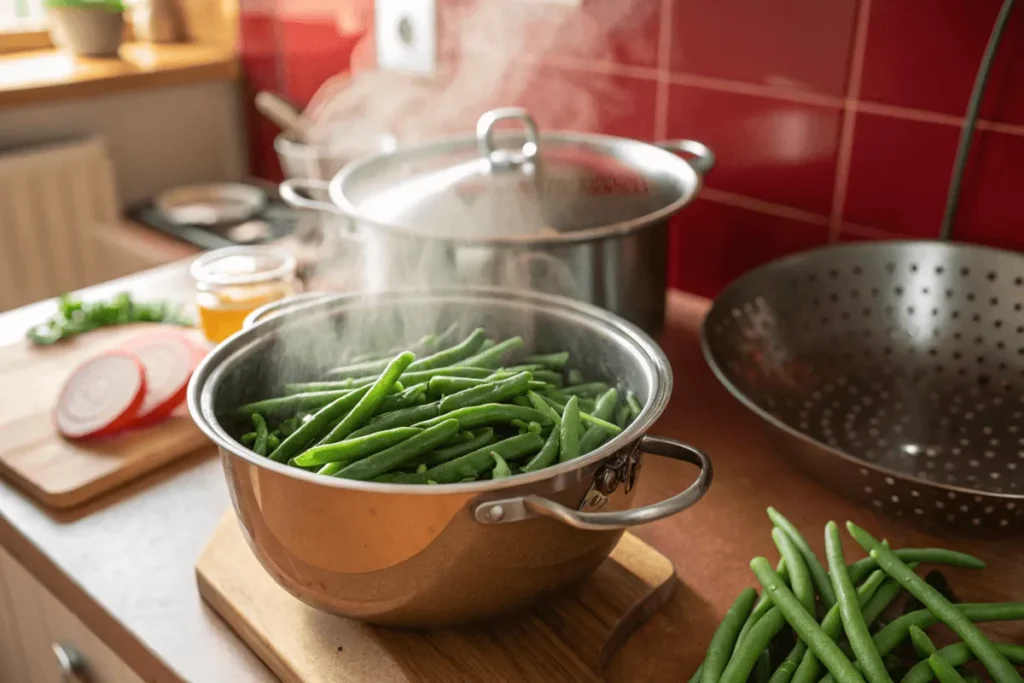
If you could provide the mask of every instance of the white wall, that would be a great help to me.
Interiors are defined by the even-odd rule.
[[[175,185],[209,181],[236,180],[246,177],[247,165],[243,116],[239,86],[236,82],[218,81],[181,86],[143,89],[139,91],[30,105],[0,108],[0,149],[53,141],[88,133],[104,136],[115,164],[120,198],[125,205]]]

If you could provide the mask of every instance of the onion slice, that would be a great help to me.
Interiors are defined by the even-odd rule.
[[[75,369],[60,392],[53,416],[56,427],[63,436],[73,439],[103,436],[114,433],[131,423],[135,418],[146,394],[146,380],[143,365],[135,355],[124,351],[108,351],[86,361]]]
[[[122,348],[138,357],[144,369],[146,382],[146,395],[131,427],[149,426],[164,419],[184,402],[192,373],[205,354],[204,350],[182,333],[172,330],[164,330],[159,332],[145,334],[127,341]]]

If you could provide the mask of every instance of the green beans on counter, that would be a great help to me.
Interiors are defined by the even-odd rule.
[[[702,668],[701,683],[718,683],[718,679],[728,663],[740,630],[750,613],[757,596],[757,592],[750,587],[741,592],[729,609],[710,641]]]
[[[626,428],[642,408],[632,392],[614,386],[614,378],[588,378],[572,364],[568,351],[548,350],[528,355],[523,338],[490,339],[483,328],[474,329],[460,341],[454,326],[441,335],[425,335],[413,346],[427,355],[418,358],[412,351],[338,355],[356,360],[318,376],[288,378],[281,392],[241,406],[233,411],[236,423],[254,430],[238,437],[243,444],[277,462],[326,476],[403,484],[442,485],[482,479],[502,479],[533,473],[591,452]]]
[[[746,683],[768,679],[768,683],[891,683],[896,672],[907,672],[900,683],[927,683],[935,677],[942,683],[975,683],[975,673],[956,669],[973,658],[982,663],[995,683],[1021,683],[1016,667],[1024,663],[1024,647],[990,642],[974,624],[987,621],[1024,620],[1024,603],[953,603],[914,571],[921,562],[976,569],[986,567],[981,559],[956,551],[939,548],[891,548],[851,522],[846,525],[848,533],[870,556],[847,564],[841,542],[839,525],[829,521],[824,531],[828,572],[798,528],[777,510],[768,508],[772,534],[782,558],[775,572],[765,558],[757,557],[749,565],[764,593],[754,603],[747,589],[737,598],[737,605],[753,604],[738,631],[723,622],[708,648],[707,656],[690,679],[690,683]],[[941,621],[965,641],[937,651],[924,629]],[[877,624],[888,607],[905,594],[926,607]],[[919,659],[907,660],[907,649],[898,647],[909,638]],[[723,647],[721,633],[731,632],[731,647]],[[740,621],[731,611],[726,621]],[[819,624],[813,615],[825,613]],[[821,678],[822,666],[829,672]]]

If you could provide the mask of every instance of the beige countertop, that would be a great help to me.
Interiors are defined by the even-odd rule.
[[[828,519],[854,519],[898,545],[940,545],[977,554],[990,563],[984,572],[949,571],[959,593],[973,600],[1024,600],[1024,545],[1019,539],[1002,542],[939,536],[879,516],[840,497],[805,477],[769,448],[759,423],[718,385],[701,359],[697,335],[707,301],[675,292],[670,295],[667,327],[660,341],[674,368],[675,387],[669,408],[656,425],[656,434],[679,438],[707,451],[715,462],[715,478],[709,495],[691,510],[641,528],[637,534],[667,555],[675,563],[681,583],[669,603],[624,646],[646,654],[646,681],[684,681],[699,661],[710,634],[738,591],[754,582],[746,563],[758,553],[775,557],[764,508],[774,504],[800,526],[820,530]],[[199,453],[90,507],[73,519],[55,519],[4,483],[0,483],[0,542],[147,681],[186,681],[200,683],[274,680],[272,676],[198,597],[193,566],[229,501],[220,467],[212,451]],[[186,264],[178,263],[94,288],[88,293],[103,296],[125,290],[151,297],[188,297],[192,292]],[[664,498],[690,483],[692,468],[649,457],[640,484],[638,503]],[[38,304],[0,315],[0,345],[17,340],[28,325],[47,315],[47,304]],[[1024,643],[1024,624],[1003,624],[992,631],[1005,640]],[[607,674],[610,681],[619,680],[614,659]],[[823,541],[810,537],[820,552]]]

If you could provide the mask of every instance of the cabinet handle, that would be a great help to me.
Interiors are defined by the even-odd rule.
[[[72,645],[65,643],[53,643],[51,646],[56,657],[61,670],[61,683],[88,683],[85,674],[86,668],[84,659],[78,651]]]

